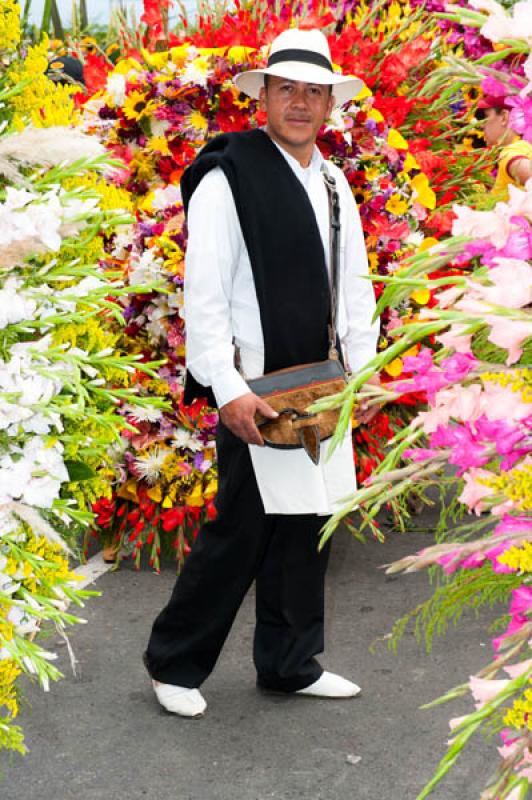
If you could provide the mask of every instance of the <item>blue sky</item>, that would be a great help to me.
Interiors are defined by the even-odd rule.
[[[109,11],[112,5],[117,5],[116,0],[87,0],[87,8],[90,21],[105,24],[109,17]],[[71,13],[72,4],[71,0],[56,0],[62,18],[68,26]],[[40,22],[44,0],[32,0],[31,20],[36,23]],[[139,17],[142,12],[142,0],[123,0],[122,5],[127,6],[134,6]],[[191,14],[196,6],[196,0],[184,0],[184,5]]]

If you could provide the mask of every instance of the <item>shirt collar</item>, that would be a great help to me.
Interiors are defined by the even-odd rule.
[[[311,172],[320,172],[324,158],[316,145],[315,144],[309,166],[306,168],[302,167],[298,160],[290,154],[280,145],[272,139],[272,141],[276,146],[297,175],[302,176],[308,175]]]

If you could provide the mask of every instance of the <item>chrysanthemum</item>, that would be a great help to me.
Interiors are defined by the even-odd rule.
[[[197,110],[193,110],[186,118],[185,123],[185,127],[189,128],[202,133],[206,132],[208,127],[208,121],[204,115]]]
[[[136,471],[140,479],[144,479],[149,485],[153,485],[159,479],[163,465],[170,452],[167,448],[155,446],[148,452],[137,457],[134,462]]]
[[[135,422],[143,422],[141,421],[155,422],[161,419],[162,415],[161,409],[151,406],[141,407],[133,405],[124,405],[124,410],[131,419]]]

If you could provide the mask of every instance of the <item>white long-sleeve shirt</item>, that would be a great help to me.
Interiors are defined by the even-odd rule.
[[[185,312],[187,335],[187,367],[202,385],[212,387],[219,407],[248,392],[247,380],[262,375],[264,367],[264,345],[258,304],[250,262],[230,187],[221,169],[217,167],[206,174],[192,196],[188,212],[189,236],[186,257],[185,290]],[[327,462],[326,455],[328,442],[323,443],[320,464],[316,467],[303,450],[277,450],[265,447],[250,446],[252,460],[266,513],[331,513],[355,487],[354,469],[350,436]],[[371,282],[360,277],[368,273],[366,250],[358,210],[345,176],[335,165],[327,161],[327,169],[335,178],[340,199],[341,219],[338,333],[350,371],[356,371],[375,355],[379,324],[370,322],[376,306]],[[280,151],[305,188],[315,213],[327,262],[329,268],[329,218],[327,193],[321,172],[323,158],[316,147],[307,169],[279,146]],[[242,374],[234,367],[234,344],[239,347]]]

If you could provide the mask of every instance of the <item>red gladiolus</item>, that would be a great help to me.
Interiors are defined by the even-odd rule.
[[[177,527],[183,524],[185,517],[185,509],[182,507],[176,507],[163,511],[160,516],[162,523],[162,527],[165,532],[173,531]]]

